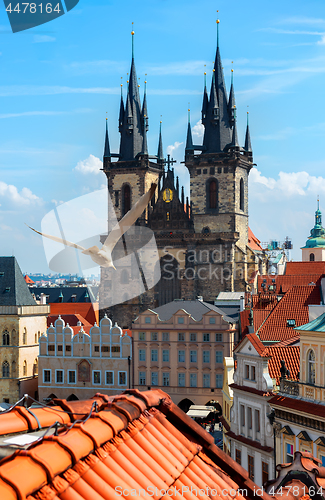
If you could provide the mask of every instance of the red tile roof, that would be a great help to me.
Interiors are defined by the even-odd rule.
[[[276,384],[279,385],[280,383],[280,374],[281,360],[285,361],[286,368],[290,371],[290,379],[294,380],[298,380],[298,376],[300,369],[300,346],[291,346],[279,347],[279,344],[274,346],[270,346],[265,349],[265,354],[270,357],[268,364],[268,368],[269,374],[271,378],[276,380]]]
[[[285,347],[290,345],[299,344],[300,340],[300,334],[297,334],[296,336],[285,340],[280,342],[275,345],[278,347]]]
[[[202,500],[207,500],[213,496],[227,500],[237,499],[244,500],[241,491],[247,489],[246,499],[254,500],[257,485],[248,478],[248,473],[230,457],[214,445],[213,437],[177,407],[166,394],[159,390],[143,392],[130,390],[119,396],[111,397],[97,394],[92,400],[68,402],[64,400],[55,400],[57,407],[37,409],[37,418],[46,420],[47,427],[58,420],[66,426],[59,429],[58,435],[45,435],[37,442],[0,460],[0,496],[1,500],[68,500],[112,500],[119,496],[123,499],[135,492],[136,498],[150,495],[156,500],[164,496],[178,496],[179,491],[186,500],[193,500],[193,488],[197,489]],[[4,433],[9,431],[10,421],[17,422],[11,429],[26,430],[39,427],[37,421],[27,410],[16,408],[9,413],[0,414],[0,428]],[[272,500],[265,492],[260,496],[265,500]]]
[[[271,309],[267,309],[263,310],[253,308],[253,321],[254,331],[257,331],[258,329],[267,317],[269,314]],[[240,316],[241,328],[242,336],[247,334],[248,332],[249,320],[250,309],[246,309],[240,312]],[[274,304],[275,306],[275,301]]]
[[[234,383],[229,385],[232,389],[236,389],[241,391],[250,393],[265,397],[272,396],[273,396],[273,392],[265,392],[252,387],[250,387],[243,385],[239,385]]]
[[[62,315],[79,314],[88,321],[92,325],[96,322],[98,325],[99,321],[98,304],[89,302],[81,303],[67,303],[61,302],[63,303],[50,303],[50,310],[52,315],[57,315],[61,314]]]
[[[309,322],[309,314],[308,305],[315,304],[320,304],[320,290],[318,286],[306,285],[308,286],[295,286],[291,288],[277,304],[257,332],[262,342],[267,341],[282,341],[297,335],[293,327],[287,326],[287,320],[291,319],[295,319],[295,326],[300,326]]]
[[[34,284],[35,282],[26,274],[24,277],[26,283],[29,284]]]
[[[292,286],[303,285],[308,285],[312,283],[320,285],[321,279],[324,273],[313,273],[315,274],[274,275],[264,275],[258,276],[257,285],[257,292],[263,294],[266,292],[272,296],[275,296],[279,294],[286,293]],[[275,285],[273,284],[277,285],[275,291],[269,291],[269,286]],[[276,280],[274,284],[272,280]],[[265,287],[261,286],[265,283]]]
[[[260,240],[253,234],[252,230],[248,227],[248,245],[252,250],[263,251]]]
[[[78,321],[79,323],[80,321],[83,326],[94,326],[79,314],[75,313],[76,314],[66,314],[60,315],[62,320],[64,320],[65,324],[71,326],[71,327],[78,326]],[[52,323],[54,325],[55,321],[59,318],[59,314],[54,315],[50,314],[47,318],[47,324],[48,328]]]
[[[304,401],[288,397],[277,395],[272,398],[268,403],[272,406],[280,407],[286,409],[292,414],[292,411],[297,412],[309,413],[310,414],[318,417],[325,418],[325,405],[313,403],[304,400]]]
[[[316,274],[321,275],[325,274],[325,262],[317,261],[311,262],[307,261],[305,262],[287,262],[285,272],[286,275],[301,275],[305,274],[309,275]]]

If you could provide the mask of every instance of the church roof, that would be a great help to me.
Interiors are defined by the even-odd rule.
[[[17,261],[15,257],[11,256],[12,257],[0,257],[0,306],[33,306],[37,305],[31,294]]]
[[[311,234],[309,238],[307,239],[305,247],[301,247],[304,248],[314,248],[325,247],[325,230],[322,226],[322,216],[321,212],[319,208],[319,199],[318,201],[318,205],[317,209],[315,213],[315,224],[313,229],[311,229]]]

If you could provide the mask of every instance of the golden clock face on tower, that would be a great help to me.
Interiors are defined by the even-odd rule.
[[[163,191],[163,200],[167,203],[171,202],[173,198],[173,191],[171,189],[167,188]]]

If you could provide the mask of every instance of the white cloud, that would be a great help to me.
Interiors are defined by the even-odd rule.
[[[197,138],[202,140],[204,132],[204,127],[200,119],[193,128],[192,126],[192,135]]]
[[[74,169],[76,171],[86,175],[89,174],[94,174],[96,175],[100,173],[100,169],[101,169],[103,165],[101,160],[93,155],[91,153],[88,158],[82,161],[79,161],[77,165]]]
[[[4,182],[0,181],[0,194],[1,206],[7,202],[19,206],[26,206],[35,205],[35,204],[39,205],[43,202],[39,197],[32,193],[30,189],[25,187],[19,192],[16,186],[12,185],[9,185]]]
[[[251,194],[263,202],[269,202],[270,196],[274,199],[281,200],[297,196],[316,195],[320,193],[325,193],[325,178],[313,176],[305,171],[286,173],[288,172],[280,172],[277,179],[263,176],[260,171],[253,167],[251,171],[249,179]]]
[[[56,38],[51,36],[45,35],[34,35],[33,42],[34,43],[42,43],[55,42],[56,40]]]
[[[183,143],[184,142],[180,142],[176,141],[173,145],[169,145],[167,148],[167,154],[171,155],[174,154]]]

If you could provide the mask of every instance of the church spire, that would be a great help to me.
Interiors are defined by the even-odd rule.
[[[208,109],[209,101],[207,90],[206,81],[206,70],[204,73],[204,91],[203,95],[202,114],[202,124],[205,125],[206,123],[207,113]]]
[[[246,151],[251,153],[252,151],[251,140],[250,136],[249,121],[249,112],[247,112],[247,123],[245,139],[245,143],[244,148]]]
[[[163,161],[164,159],[163,152],[162,135],[162,121],[160,121],[160,126],[159,137],[158,148],[157,157],[159,161]]]
[[[123,85],[121,82],[121,97],[120,104],[119,121],[119,132],[122,132],[124,119],[124,109],[123,92]]]
[[[147,105],[146,88],[147,82],[145,79],[144,85],[145,83],[144,89],[144,93],[142,111],[142,116],[143,128],[145,128],[147,132],[149,128],[148,123],[148,116]]]
[[[105,160],[105,158],[109,158],[109,162],[111,157],[109,141],[108,130],[108,120],[106,117],[106,128],[105,139],[104,154],[103,156]]]
[[[222,65],[219,47],[219,20],[217,20],[217,47],[211,86],[209,106],[208,107],[203,144],[205,153],[216,153],[224,151],[231,141],[231,129],[229,121],[228,108],[228,101]]]
[[[231,148],[237,149],[238,147],[239,149],[238,136],[237,132],[236,115],[236,107],[234,107],[234,123],[233,127],[232,136]]]
[[[194,153],[193,144],[191,127],[190,120],[190,109],[188,109],[188,123],[187,136],[186,143],[185,154],[192,154]]]
[[[233,127],[235,119],[234,118],[234,110],[236,105],[235,101],[235,97],[233,81],[233,69],[231,69],[231,84],[229,98],[228,105],[229,123],[231,127]]]
[[[123,125],[120,130],[121,134],[120,149],[120,160],[126,161],[135,159],[136,155],[142,152],[144,139],[143,134],[142,112],[141,107],[139,91],[134,58],[134,32],[133,29],[131,33],[132,39],[132,56],[127,95],[126,105],[123,118]]]

